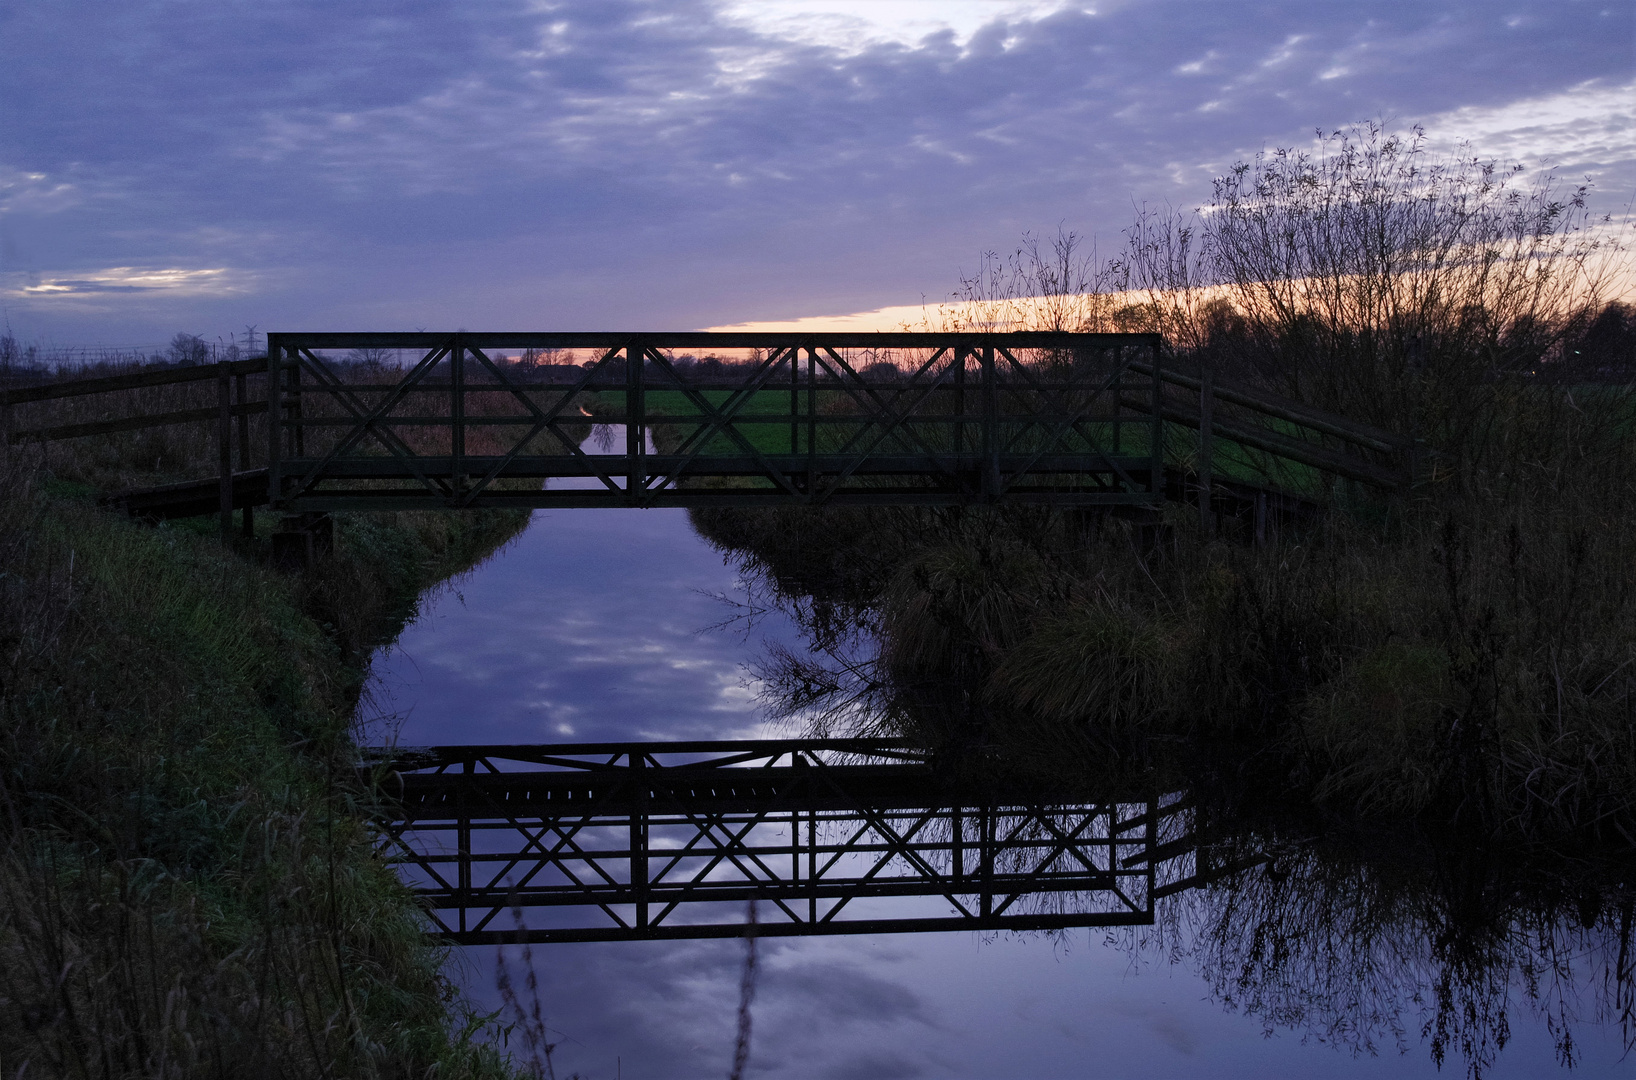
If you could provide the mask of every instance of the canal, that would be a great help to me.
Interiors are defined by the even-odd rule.
[[[1468,1063],[1453,1049],[1438,1072],[1425,1033],[1427,988],[1381,965],[1353,997],[1315,1000],[1312,988],[1292,985],[1273,1007],[1251,1010],[1193,948],[1200,900],[1174,897],[1166,932],[1082,930],[1058,937],[933,934],[762,940],[749,1076],[787,1078],[1248,1077],[1403,1077],[1465,1074]],[[578,510],[536,511],[525,533],[478,568],[434,594],[397,644],[374,657],[369,709],[376,738],[394,733],[399,745],[751,738],[788,734],[762,718],[750,666],[771,643],[800,648],[799,631],[777,611],[746,612],[747,594],[724,559],[694,533],[683,510]],[[572,944],[533,948],[542,1009],[556,1041],[555,1075],[666,1080],[727,1076],[733,1048],[743,950],[739,941]],[[1509,1037],[1486,1076],[1533,1077],[1560,1073],[1554,1036],[1520,984],[1510,987]],[[1597,986],[1577,985],[1579,1077],[1629,1076],[1619,1023],[1596,1020]],[[494,949],[459,949],[452,971],[480,1006],[499,1009]],[[505,948],[514,972],[521,950]]]

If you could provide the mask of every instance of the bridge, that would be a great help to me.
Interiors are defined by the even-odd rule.
[[[1414,444],[1396,435],[1168,362],[1158,335],[1043,333],[874,334],[462,334],[269,334],[266,358],[0,390],[0,425],[13,445],[205,424],[215,439],[216,475],[105,495],[104,501],[145,519],[217,514],[226,540],[238,510],[247,534],[258,506],[283,515],[273,544],[311,543],[329,512],[420,509],[1041,504],[1151,516],[1167,501],[1195,502],[1206,527],[1220,514],[1251,515],[1258,541],[1270,516],[1311,510],[1342,482],[1396,490],[1412,481]],[[740,936],[745,902],[760,901],[759,935],[804,935],[964,929],[987,932],[1152,923],[1157,900],[1244,864],[1214,854],[1192,806],[1175,792],[1035,787],[926,757],[908,745],[879,739],[751,742],[454,747],[373,752],[362,777],[384,795],[375,818],[383,851],[426,905],[434,933],[459,944]],[[50,407],[154,387],[180,389],[182,400],[125,416],[49,414]]]
[[[1157,900],[1255,863],[1213,855],[1186,797],[1142,788],[1045,787],[949,767],[900,740],[853,739],[533,746],[463,746],[379,752],[364,772],[385,796],[379,814],[383,850],[428,909],[437,935],[458,944],[742,937],[746,901],[759,901],[758,937],[957,930],[988,932],[1151,924]]]
[[[1046,504],[1087,508],[1154,509],[1168,500],[1196,501],[1203,516],[1315,504],[1338,481],[1396,490],[1411,480],[1413,444],[1400,436],[1166,362],[1159,335],[1014,332],[863,334],[712,333],[271,333],[266,359],[0,390],[0,414],[10,443],[76,438],[166,425],[212,423],[220,454],[215,476],[110,494],[106,500],[149,519],[219,513],[225,535],[233,512],[260,506],[288,515],[377,509]],[[17,410],[112,391],[207,380],[216,382],[217,399],[200,407],[72,423],[28,423]],[[588,423],[621,433],[618,446],[584,447]],[[383,354],[410,359],[403,368],[347,360]],[[538,360],[564,354],[588,358],[569,365]]]

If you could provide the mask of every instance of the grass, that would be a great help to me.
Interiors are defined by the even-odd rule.
[[[1629,389],[1607,384],[1597,390],[1514,377],[1485,379],[1460,391],[1435,383],[1423,392],[1444,419],[1437,467],[1412,493],[1368,498],[1339,485],[1327,516],[1260,550],[1205,539],[1182,507],[1172,508],[1168,542],[1144,555],[1123,523],[1037,509],[955,511],[700,513],[695,520],[722,545],[758,559],[769,586],[828,627],[818,637],[836,645],[835,624],[880,642],[866,674],[848,679],[791,671],[789,707],[824,712],[813,685],[838,702],[866,684],[871,721],[939,740],[980,737],[1007,743],[1020,755],[1065,761],[1062,747],[1098,748],[1128,738],[1251,739],[1288,762],[1291,787],[1338,811],[1458,822],[1520,843],[1636,845],[1636,589],[1627,570],[1636,563],[1636,456]],[[1239,455],[1243,473],[1267,476],[1266,457],[1229,445],[1216,455]]]
[[[527,515],[505,512],[354,515],[338,519],[336,555],[294,576],[269,569],[259,542],[226,549],[214,537],[214,519],[145,527],[96,509],[90,496],[103,487],[212,473],[210,434],[184,429],[15,450],[0,458],[0,1060],[8,1073],[55,1076],[502,1077],[513,1071],[488,1040],[490,1023],[470,1013],[443,973],[444,951],[428,941],[414,900],[375,854],[366,820],[372,795],[356,778],[353,717],[369,654],[413,616],[421,591],[489,554],[522,526]]]
[[[768,456],[806,453],[811,442],[822,454],[871,448],[878,453],[920,453],[926,446],[951,446],[948,424],[918,424],[886,434],[882,425],[859,419],[863,408],[850,394],[828,389],[815,395],[814,408],[818,419],[808,434],[805,394],[793,407],[789,390],[759,390],[749,396],[729,422],[697,446],[700,458],[744,456],[744,445]],[[1330,485],[1321,471],[1241,444],[1218,434],[1212,443],[1212,470],[1216,480],[1268,486],[1311,496],[1327,496]],[[710,421],[695,402],[680,390],[651,390],[644,393],[644,407],[657,448],[663,453],[679,453]],[[1121,424],[1086,421],[1053,444],[1063,452],[1101,452],[1124,457],[1147,458],[1152,442],[1148,418],[1134,415]],[[1165,422],[1162,435],[1166,465],[1193,473],[1200,467],[1198,432],[1178,423]],[[1044,432],[1021,422],[1000,427],[1000,439],[1020,452],[1042,445]],[[1259,424],[1272,433],[1303,441],[1313,434],[1286,420],[1270,419]],[[601,415],[624,415],[623,394],[605,391],[598,393],[594,410]],[[706,390],[698,393],[718,409],[732,398],[732,391]],[[935,400],[926,407],[935,413],[943,411]],[[739,483],[772,485],[770,481],[746,480]]]

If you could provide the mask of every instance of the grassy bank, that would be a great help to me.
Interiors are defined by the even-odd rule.
[[[1202,537],[1192,511],[1174,508],[1167,542],[1143,553],[1126,523],[1025,507],[955,511],[710,511],[694,515],[706,535],[734,552],[809,624],[823,649],[853,653],[825,670],[794,660],[772,676],[787,711],[869,722],[937,742],[1004,744],[1014,760],[1078,769],[1167,746],[1232,742],[1280,762],[1282,787],[1338,811],[1463,822],[1508,837],[1628,847],[1636,840],[1636,528],[1636,445],[1601,408],[1537,386],[1515,395],[1517,413],[1500,424],[1520,451],[1500,468],[1473,465],[1406,497],[1340,509],[1264,548]]]
[[[423,923],[409,894],[374,855],[364,818],[370,796],[354,779],[354,714],[371,650],[400,631],[423,591],[490,554],[526,524],[526,513],[496,512],[339,516],[334,555],[295,575],[269,568],[263,539],[225,549],[214,536],[215,521],[147,527],[95,508],[95,486],[211,473],[209,438],[163,430],[150,436],[13,451],[0,461],[0,1066],[7,1076],[506,1076],[511,1071],[441,971],[446,954],[422,938]]]
[[[1184,507],[1171,507],[1164,542],[1149,551],[1126,522],[1034,507],[953,510],[708,512],[695,521],[809,624],[828,664],[787,656],[769,672],[777,704],[818,724],[872,725],[955,747],[999,745],[1024,768],[1086,770],[1116,761],[1249,758],[1265,785],[1327,812],[1411,821],[1544,848],[1636,851],[1636,379],[1636,310],[1615,299],[1629,260],[1612,224],[1585,216],[1585,188],[1561,193],[1548,176],[1519,191],[1494,164],[1461,157],[1433,161],[1420,133],[1394,135],[1369,126],[1334,135],[1319,153],[1271,152],[1218,178],[1208,215],[1138,217],[1118,258],[1102,265],[1075,256],[1076,237],[1063,233],[1049,254],[1029,243],[1009,265],[971,279],[940,327],[1162,332],[1171,365],[1415,437],[1414,486],[1374,495],[1329,482],[1305,485],[1328,509],[1256,549],[1238,529],[1207,537]]]
[[[6,826],[0,885],[0,1052],[9,1070],[28,1064],[29,1075],[502,1075],[495,1054],[462,1038],[456,998],[440,972],[441,954],[424,943],[411,899],[372,853],[359,813],[363,794],[351,780],[353,710],[369,647],[413,610],[415,593],[484,555],[517,527],[517,521],[429,517],[341,523],[338,557],[306,576],[286,578],[183,529],[146,529],[42,490],[42,476],[12,465],[0,498],[0,625],[5,626],[0,769]]]

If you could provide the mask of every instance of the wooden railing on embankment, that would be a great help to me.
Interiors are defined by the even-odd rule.
[[[84,379],[51,382],[0,390],[0,429],[8,445],[47,442],[214,421],[218,469],[216,476],[127,493],[127,498],[115,498],[127,511],[140,516],[150,508],[162,517],[193,516],[219,510],[223,537],[232,533],[232,510],[242,509],[245,535],[254,533],[253,507],[267,502],[265,470],[252,470],[251,418],[269,412],[265,394],[252,398],[250,378],[267,373],[267,359],[261,357],[189,367],[164,368]],[[24,427],[15,421],[18,406],[42,402],[92,398],[103,395],[211,381],[216,383],[216,402],[211,406]]]

